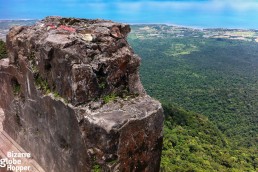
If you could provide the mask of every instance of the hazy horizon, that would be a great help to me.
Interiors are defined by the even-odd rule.
[[[237,0],[233,1],[227,0],[167,0],[163,1],[159,0],[153,0],[149,1],[145,0],[127,0],[123,1],[119,0],[110,1],[104,0],[90,0],[86,2],[81,0],[63,0],[51,2],[50,0],[40,0],[36,1],[28,0],[12,0],[6,1],[0,0],[0,6],[2,10],[0,12],[0,19],[14,20],[21,19],[41,19],[47,16],[56,16],[71,17],[88,18],[92,19],[97,18],[132,24],[166,24],[184,26],[198,28],[228,28],[251,29],[258,29],[258,23],[254,21],[258,20],[258,1],[254,0]]]

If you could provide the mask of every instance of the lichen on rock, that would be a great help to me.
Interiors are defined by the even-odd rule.
[[[163,111],[159,102],[149,97],[145,92],[139,77],[140,58],[133,51],[126,39],[131,27],[127,25],[104,20],[94,20],[56,17],[48,17],[32,26],[17,26],[12,28],[7,36],[8,59],[0,59],[0,82],[4,84],[0,85],[0,104],[5,113],[4,130],[26,150],[32,153],[37,161],[47,171],[61,172],[66,171],[90,171],[97,166],[103,171],[159,171],[162,142]]]

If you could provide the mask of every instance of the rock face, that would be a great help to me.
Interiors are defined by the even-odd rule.
[[[140,81],[138,72],[140,63],[140,59],[133,51],[126,41],[127,34],[131,31],[129,26],[109,21],[53,17],[49,17],[32,26],[24,27],[18,26],[12,28],[7,36],[8,59],[0,59],[0,106],[5,111],[4,130],[27,151],[32,153],[33,157],[46,171],[61,172],[65,171],[86,172],[99,169],[103,171],[159,171],[162,142],[163,111],[160,103],[146,95]]]

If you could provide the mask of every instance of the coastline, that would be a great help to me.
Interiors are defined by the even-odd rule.
[[[156,22],[158,23],[152,22],[134,22],[120,21],[116,21],[116,22],[129,24],[130,25],[163,25],[176,27],[183,28],[193,29],[200,30],[247,30],[258,31],[258,26],[257,28],[251,27],[239,27],[229,26],[231,27],[225,26],[214,27],[212,26],[207,26],[189,25],[180,24],[165,22]],[[33,19],[29,19],[23,18],[25,19],[0,19],[0,23],[6,22],[19,21],[37,21],[42,20],[37,18]],[[88,19],[92,19],[90,18],[85,18]]]

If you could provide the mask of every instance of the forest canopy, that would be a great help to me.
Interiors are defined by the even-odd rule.
[[[161,101],[165,110],[166,118],[164,132],[165,133],[162,158],[162,168],[171,171],[258,171],[258,156],[257,152],[258,142],[258,103],[257,99],[258,95],[258,43],[251,37],[240,38],[230,37],[228,39],[209,37],[206,35],[225,34],[220,30],[212,30],[206,31],[183,28],[178,28],[161,25],[135,25],[132,32],[129,36],[129,41],[136,53],[140,55],[142,59],[141,69],[140,72],[142,81],[147,93]],[[232,34],[237,33],[233,29]]]

